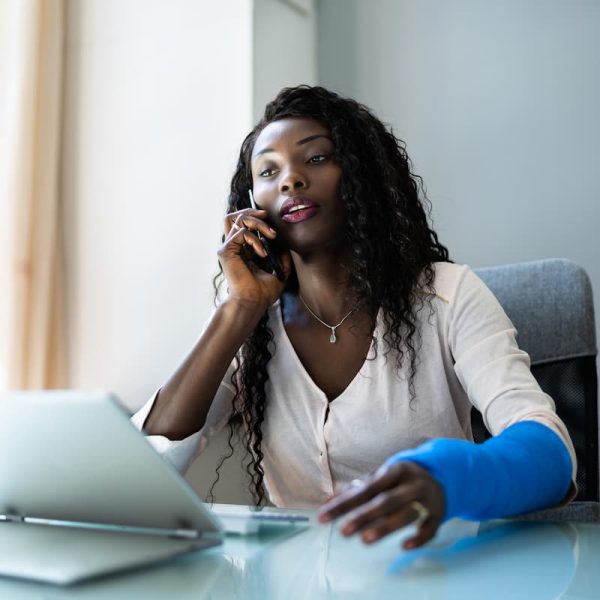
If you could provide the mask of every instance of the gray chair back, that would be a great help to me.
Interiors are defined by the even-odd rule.
[[[578,461],[577,483],[579,491],[576,500],[599,500],[598,477],[598,419],[595,322],[591,284],[587,273],[574,262],[564,259],[547,259],[523,263],[476,269],[476,273],[494,293],[518,331],[518,345],[530,355],[532,372],[543,390],[554,399],[558,414],[566,424],[573,441]],[[472,420],[475,440],[480,442],[489,437],[479,413],[474,410]]]

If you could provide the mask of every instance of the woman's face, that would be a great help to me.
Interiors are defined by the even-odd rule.
[[[254,196],[258,206],[268,211],[270,224],[278,231],[278,241],[292,250],[302,253],[339,245],[341,241],[345,218],[344,208],[340,197],[341,168],[333,158],[334,146],[328,129],[313,119],[305,118],[285,118],[271,123],[265,127],[259,135],[254,146],[251,163]]]

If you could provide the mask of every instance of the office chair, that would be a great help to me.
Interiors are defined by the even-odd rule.
[[[532,372],[542,389],[554,399],[558,414],[565,423],[573,441],[578,462],[577,482],[578,488],[577,501],[599,501],[598,411],[595,326],[591,284],[587,273],[574,262],[564,259],[547,259],[523,263],[476,269],[476,273],[494,293],[518,331],[518,345],[530,355]],[[480,442],[489,437],[480,413],[473,408],[472,421],[475,441]]]

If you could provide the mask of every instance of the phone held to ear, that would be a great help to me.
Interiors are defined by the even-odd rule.
[[[258,237],[262,244],[267,254],[267,258],[263,259],[260,257],[255,257],[256,264],[263,270],[270,273],[274,273],[280,281],[284,281],[285,277],[283,270],[278,260],[274,251],[272,242],[268,240],[259,232],[257,232]],[[259,209],[254,199],[252,191],[249,188],[248,193],[252,208]]]

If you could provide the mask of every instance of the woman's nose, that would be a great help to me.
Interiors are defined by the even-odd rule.
[[[285,193],[297,190],[302,189],[307,187],[307,183],[305,178],[300,172],[289,170],[284,176],[281,180],[280,187],[280,192]]]

